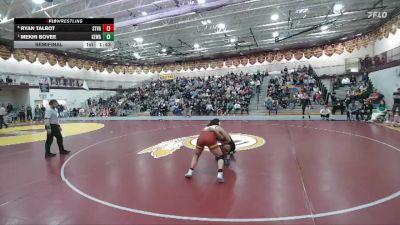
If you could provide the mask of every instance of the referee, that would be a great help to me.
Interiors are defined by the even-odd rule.
[[[60,154],[63,155],[68,154],[71,152],[66,150],[65,151],[63,144],[63,138],[61,132],[62,131],[58,118],[58,114],[56,110],[58,104],[57,100],[50,100],[49,105],[50,106],[45,112],[45,128],[47,133],[47,137],[45,145],[45,158],[54,157],[56,154],[50,152],[50,148],[53,141],[54,136],[55,137],[57,138],[57,142],[59,149]]]

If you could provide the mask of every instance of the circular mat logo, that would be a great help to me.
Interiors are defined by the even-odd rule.
[[[195,149],[197,139],[200,135],[193,135],[195,136],[183,137],[174,139],[162,142],[156,145],[149,147],[137,153],[140,154],[150,153],[154,158],[158,158],[166,156],[172,154],[183,146],[184,146],[190,149]],[[257,148],[265,144],[265,140],[262,138],[254,135],[235,133],[230,135],[231,136],[236,145],[236,151],[241,151],[253,149]],[[207,146],[204,150],[208,150]]]

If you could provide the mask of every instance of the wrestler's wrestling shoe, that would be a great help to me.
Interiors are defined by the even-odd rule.
[[[187,173],[185,175],[186,178],[191,178],[193,175],[193,170],[189,169]]]
[[[222,172],[218,172],[217,177],[217,182],[220,183],[224,183],[224,177]]]

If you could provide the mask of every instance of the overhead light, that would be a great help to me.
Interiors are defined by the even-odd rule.
[[[138,59],[140,59],[141,58],[139,54],[140,53],[134,52],[133,56]]]
[[[274,38],[279,36],[279,33],[277,32],[273,32],[272,35]]]
[[[346,40],[347,38],[348,37],[343,37],[339,40]]]
[[[336,14],[340,14],[341,13],[343,9],[343,5],[341,4],[335,4],[333,8],[333,12]]]
[[[133,39],[138,43],[142,43],[143,42],[143,38],[139,37]]]
[[[88,17],[91,18],[95,18],[92,16]]]
[[[304,8],[302,9],[297,9],[295,12],[299,14],[301,13],[305,13],[309,11],[309,9],[308,8]]]
[[[274,14],[271,16],[271,20],[274,21],[275,21],[279,19],[279,15],[278,14]]]
[[[144,11],[140,13],[143,15],[144,16],[148,15],[147,14],[147,12]]]
[[[232,43],[236,42],[236,38],[231,38],[230,41],[230,43]]]
[[[321,25],[321,30],[322,32],[326,32],[327,31],[329,27],[327,25],[323,25],[322,27]]]
[[[209,19],[205,21],[208,23],[206,24],[211,24],[213,22]]]
[[[206,1],[207,0],[197,0],[198,4],[204,4]]]
[[[165,53],[167,50],[166,48],[162,48],[162,50],[161,51]]]
[[[46,0],[31,0],[36,4],[43,4],[45,1]]]
[[[224,25],[226,24],[220,23],[218,25],[217,23],[217,28],[221,30],[224,29],[225,29],[226,26]]]
[[[198,43],[196,43],[192,46],[196,49],[198,49],[200,47]]]
[[[363,33],[359,33],[354,36],[361,36],[362,34]]]

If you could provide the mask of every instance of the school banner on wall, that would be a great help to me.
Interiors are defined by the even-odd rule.
[[[50,89],[50,78],[45,76],[41,76],[39,79],[39,88],[41,93],[48,93]]]

